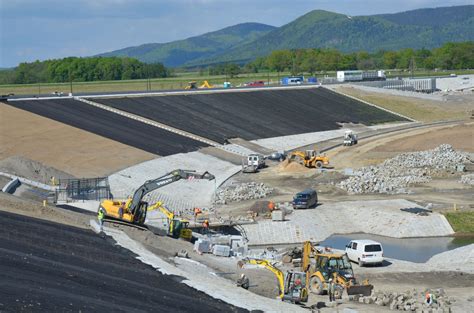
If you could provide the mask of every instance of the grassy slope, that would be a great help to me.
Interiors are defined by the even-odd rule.
[[[447,219],[453,228],[455,232],[466,233],[474,233],[474,212],[451,212],[449,213],[445,213],[445,215]]]

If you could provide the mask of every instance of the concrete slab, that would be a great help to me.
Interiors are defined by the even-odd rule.
[[[293,135],[277,137],[263,139],[253,140],[252,142],[259,145],[271,150],[279,151],[290,150],[300,147],[305,146],[319,142],[328,140],[336,138],[341,138],[341,142],[344,135],[345,129],[340,129],[336,130],[315,132]]]
[[[256,224],[242,225],[246,232],[250,245],[260,245],[301,243],[307,240],[316,241],[321,241],[333,234],[366,233],[398,238],[444,236],[451,235],[455,233],[444,216],[435,212],[426,217],[400,210],[418,207],[415,203],[401,199],[390,200],[354,201],[323,204],[314,209],[306,210],[297,210],[286,217],[287,221],[283,222],[273,222],[269,220],[261,221]]]
[[[130,195],[147,180],[154,179],[176,169],[195,170],[198,172],[208,171],[216,176],[216,181],[199,180],[185,181],[179,181],[159,189],[149,194],[145,199],[151,203],[161,200],[171,209],[175,211],[188,210],[196,206],[203,207],[210,207],[215,190],[222,184],[222,183],[241,169],[241,167],[231,163],[203,153],[197,152],[182,154],[178,154],[145,162],[128,168],[109,176],[109,181],[112,194],[116,198],[126,198]]]

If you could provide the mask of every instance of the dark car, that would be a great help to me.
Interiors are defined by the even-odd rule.
[[[272,154],[267,157],[267,159],[276,161],[280,161],[281,162],[286,159],[286,154],[282,152],[273,152]]]
[[[307,189],[301,192],[300,192],[295,195],[292,203],[294,209],[306,209],[317,205],[318,199],[316,190],[312,189]]]

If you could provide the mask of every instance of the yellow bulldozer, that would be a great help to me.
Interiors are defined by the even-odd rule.
[[[330,253],[323,253],[315,248],[311,242],[304,242],[302,260],[302,271],[306,273],[306,284],[311,292],[318,295],[322,294],[328,290],[328,282],[331,277],[336,286],[334,291],[335,298],[340,299],[342,296],[345,289],[348,295],[361,295],[368,296],[371,294],[373,287],[367,280],[360,284],[356,281],[351,264],[346,254]]]
[[[279,298],[283,301],[289,301],[293,303],[298,303],[307,302],[308,298],[308,291],[306,285],[306,275],[304,272],[300,272],[291,270],[285,274],[271,263],[267,260],[260,259],[244,258],[238,262],[238,267],[243,268],[247,264],[258,265],[262,266],[271,271],[277,278],[279,285]]]
[[[204,179],[211,180],[215,179],[214,175],[207,172],[201,174],[185,170],[177,169],[158,178],[147,181],[136,190],[131,197],[126,200],[117,200],[115,199],[102,201],[98,209],[103,212],[105,220],[122,222],[140,226],[144,225],[148,209],[148,202],[142,200],[145,195],[157,189],[183,179]]]
[[[329,158],[325,155],[321,155],[315,150],[309,150],[301,151],[297,150],[290,153],[288,158],[289,162],[298,162],[308,168],[320,168],[329,166]]]

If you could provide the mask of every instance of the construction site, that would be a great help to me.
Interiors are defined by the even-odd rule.
[[[172,312],[473,312],[474,300],[474,234],[453,223],[455,216],[472,228],[474,207],[474,94],[464,86],[457,92],[454,78],[447,83],[441,79],[437,84],[447,92],[427,95],[408,91],[386,90],[352,84],[310,85],[225,89],[202,89],[126,94],[99,94],[79,96],[16,97],[0,102],[0,175],[1,255],[0,312],[97,312]],[[348,253],[358,245],[375,242],[384,247],[380,258],[373,266],[365,253],[355,259]]]

